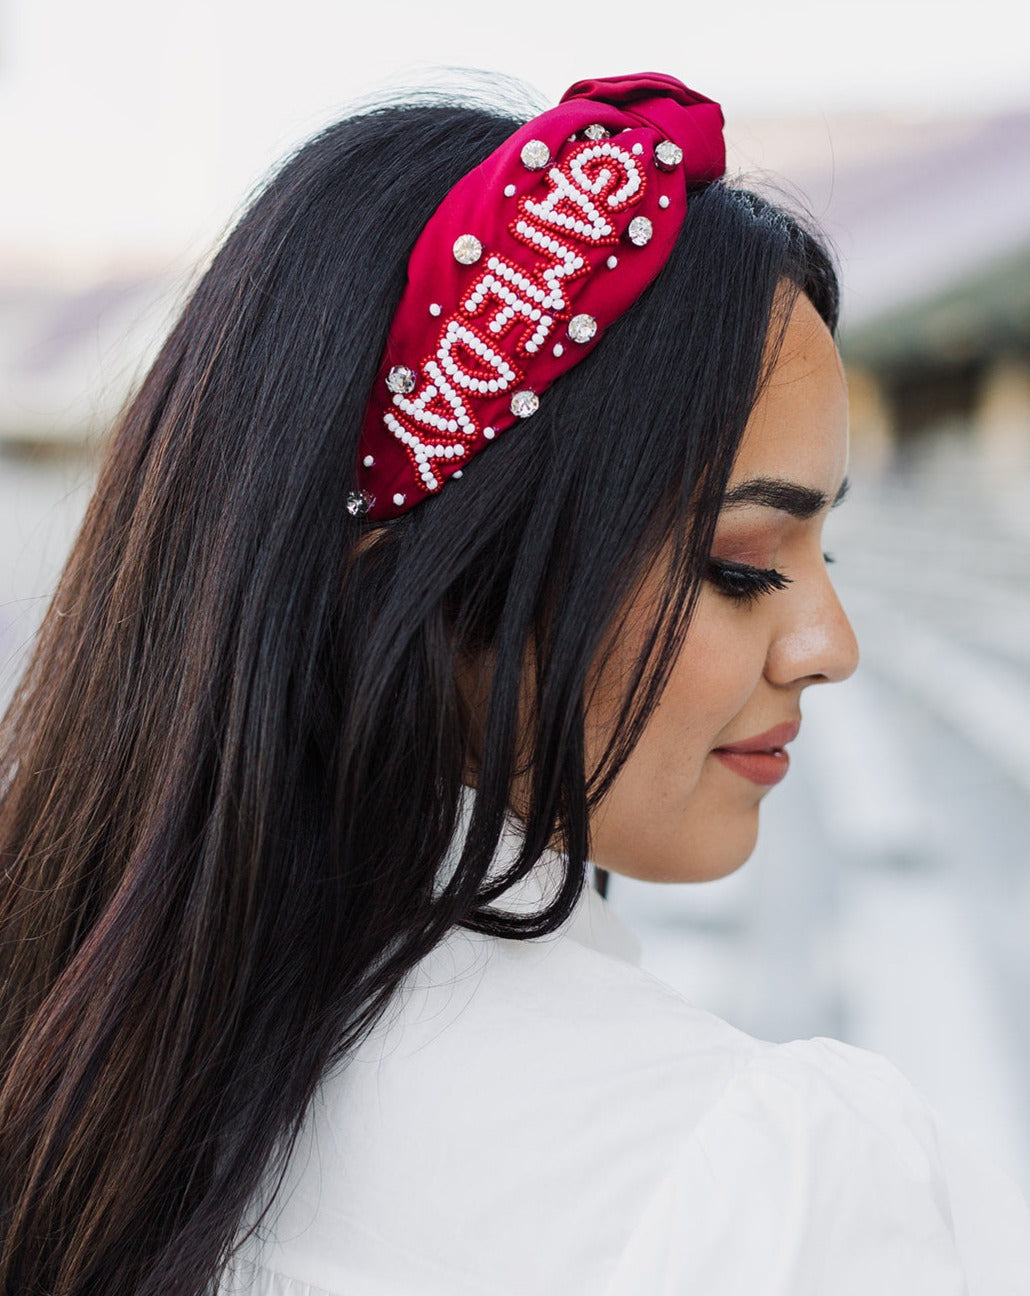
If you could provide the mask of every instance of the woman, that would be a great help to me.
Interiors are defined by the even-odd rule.
[[[557,107],[523,125],[489,111],[439,103],[387,109],[334,125],[285,163],[224,243],[116,430],[94,499],[7,724],[0,848],[4,852],[0,1284],[7,1293],[310,1296],[314,1293],[892,1293],[1025,1291],[1030,1246],[1025,1208],[1013,1188],[961,1150],[901,1077],[879,1058],[823,1040],[767,1046],[698,1011],[632,965],[630,940],[586,881],[588,864],[658,881],[712,878],[740,866],[752,848],[761,797],[784,773],[805,687],[849,675],[857,650],[822,563],[819,529],[845,484],[846,420],[833,271],[818,241],[764,200],[725,185],[719,108],[667,76],[579,82]]]

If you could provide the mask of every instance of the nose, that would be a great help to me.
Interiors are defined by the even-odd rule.
[[[766,675],[770,682],[780,685],[803,685],[843,681],[853,674],[859,663],[859,649],[854,631],[824,567],[819,576],[812,583],[799,581],[783,601],[784,618],[770,646],[766,667]]]

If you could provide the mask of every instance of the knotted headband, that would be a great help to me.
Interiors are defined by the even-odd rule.
[[[399,516],[436,491],[501,432],[533,414],[549,386],[590,352],[613,321],[636,299],[666,263],[686,214],[688,190],[725,173],[720,106],[665,74],[644,74],[576,82],[556,107],[529,121],[451,189],[420,234],[409,259],[407,282],[388,336],[361,433],[356,482],[346,504],[354,515],[382,519]]]

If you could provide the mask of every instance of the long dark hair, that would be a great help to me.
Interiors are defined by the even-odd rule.
[[[368,112],[327,128],[275,172],[219,250],[113,432],[94,496],[4,727],[0,789],[0,1290],[25,1296],[192,1296],[211,1289],[255,1194],[281,1170],[318,1079],[365,1034],[409,970],[454,925],[523,939],[553,930],[567,918],[583,886],[589,852],[588,818],[643,729],[681,644],[706,566],[719,501],[760,382],[777,285],[786,279],[835,327],[837,279],[818,241],[768,201],[720,182],[694,193],[680,239],[663,273],[588,358],[549,391],[538,414],[473,459],[462,477],[400,519],[376,529],[346,511],[359,427],[412,242],[447,190],[517,126],[512,117],[480,108],[425,102]],[[660,550],[669,558],[662,602],[601,762],[584,768],[584,691],[628,599]],[[554,841],[568,857],[562,889],[542,913],[507,917],[490,903]],[[487,878],[517,769],[530,771],[524,850],[504,878]],[[438,878],[472,759],[478,791],[465,849],[445,887]],[[460,661],[490,660],[487,714],[476,718],[456,680]],[[531,711],[519,722],[528,680]]]

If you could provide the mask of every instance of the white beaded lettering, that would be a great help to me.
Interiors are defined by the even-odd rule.
[[[447,375],[459,386],[474,393],[492,393],[505,390],[514,384],[518,374],[502,353],[489,346],[473,329],[452,319],[447,324],[437,350],[437,359]],[[484,367],[492,371],[489,377],[484,376],[481,367],[479,372],[471,372],[459,364],[454,355],[454,350],[459,344],[473,353]]]
[[[547,143],[530,139],[521,150],[523,166],[544,172],[537,194],[519,197],[508,232],[533,255],[515,261],[489,251],[474,234],[460,234],[451,247],[452,255],[460,265],[475,266],[474,277],[450,313],[436,301],[427,307],[433,317],[445,316],[434,345],[417,370],[397,367],[392,375],[393,406],[382,416],[386,429],[403,446],[412,466],[411,480],[425,493],[438,490],[448,475],[461,476],[460,466],[474,451],[480,431],[484,442],[494,440],[499,429],[491,426],[480,429],[477,401],[489,401],[504,393],[507,407],[518,420],[531,417],[541,401],[520,368],[518,357],[531,357],[548,344],[555,359],[566,354],[565,338],[583,346],[591,342],[601,327],[595,316],[572,312],[570,288],[592,268],[584,246],[613,245],[620,239],[614,214],[641,201],[648,181],[639,162],[642,145],[621,146],[599,126],[554,166]],[[638,216],[630,223],[625,235],[640,247],[650,238],[650,221]],[[517,198],[517,185],[508,182],[502,190],[506,198]],[[552,335],[560,320],[568,331],[559,342]],[[400,509],[408,496],[398,491],[393,500]],[[604,261],[610,270],[619,264],[612,253]],[[374,457],[365,455],[365,467],[373,467]]]
[[[443,480],[434,472],[430,461],[434,459],[447,459],[464,456],[467,452],[464,445],[433,443],[426,443],[388,411],[384,416],[384,424],[394,437],[408,447],[413,456],[418,473],[427,489],[431,491],[438,489]]]
[[[607,195],[606,201],[609,208],[616,210],[621,209],[641,189],[642,179],[639,167],[634,157],[617,143],[606,141],[576,152],[569,165],[571,176],[586,195],[600,196],[612,179],[612,172],[606,167],[600,170],[592,180],[585,167],[596,159],[606,158],[621,166],[624,180],[620,187]]]

